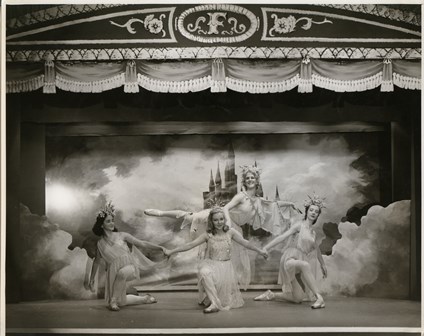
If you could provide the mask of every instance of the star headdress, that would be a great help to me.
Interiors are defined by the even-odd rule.
[[[314,193],[312,196],[308,195],[308,199],[304,201],[304,207],[306,208],[312,205],[318,206],[320,209],[321,210],[326,207],[324,202],[326,198],[321,197],[317,195]]]
[[[99,210],[98,215],[98,216],[103,218],[109,215],[113,217],[115,217],[115,208],[113,204],[112,204],[110,200],[104,207]]]
[[[256,166],[254,165],[243,165],[240,167],[242,171],[242,175],[248,174],[246,173],[249,172],[253,172],[254,174],[259,176],[260,175],[262,170]]]

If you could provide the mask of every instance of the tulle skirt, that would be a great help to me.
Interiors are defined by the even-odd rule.
[[[199,263],[199,287],[200,291],[204,291],[212,303],[221,310],[225,310],[242,307],[244,303],[239,289],[238,282],[231,260],[223,261],[205,259]]]

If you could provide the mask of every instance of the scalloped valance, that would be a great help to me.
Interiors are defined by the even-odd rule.
[[[34,91],[43,88],[43,93],[56,93],[56,88],[72,92],[97,93],[121,87],[128,93],[139,93],[139,87],[155,92],[187,93],[209,89],[213,92],[224,92],[228,89],[239,92],[260,93],[271,93],[288,91],[297,87],[300,93],[312,92],[314,86],[338,92],[349,92],[370,90],[380,86],[383,92],[393,91],[395,86],[405,89],[421,90],[421,61],[392,60],[388,59],[371,61],[330,61],[306,58],[302,60],[249,60],[227,59],[176,61],[148,61],[66,63],[49,61],[43,63],[7,64],[6,79],[7,93],[14,93]]]

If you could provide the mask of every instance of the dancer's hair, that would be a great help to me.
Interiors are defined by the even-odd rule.
[[[207,230],[205,230],[209,233],[211,233],[214,235],[216,234],[216,230],[212,221],[212,219],[215,214],[222,213],[226,223],[226,219],[224,211],[221,207],[216,207],[211,209],[209,214],[208,217],[208,221]],[[225,223],[224,228],[223,226],[223,231],[226,232],[229,230],[229,226]]]
[[[258,188],[260,184],[260,173],[261,173],[260,169],[255,166],[251,165],[244,165],[246,166],[241,166],[242,171],[241,172],[241,183],[245,188],[245,183],[247,174],[249,173],[253,174],[256,180],[256,188]]]

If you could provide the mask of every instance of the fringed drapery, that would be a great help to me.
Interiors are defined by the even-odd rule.
[[[101,92],[122,87],[126,93],[137,93],[142,88],[156,92],[188,93],[209,89],[213,92],[224,92],[228,89],[239,92],[260,93],[272,93],[288,91],[297,87],[300,93],[313,92],[313,86],[339,92],[349,92],[369,90],[379,87],[384,92],[392,92],[395,86],[405,89],[421,90],[421,62],[401,60],[334,61],[311,59],[306,57],[302,60],[249,60],[227,59],[180,61],[156,61],[94,62],[67,63],[47,61],[43,64],[39,63],[30,63],[24,64],[16,63],[8,64],[6,74],[6,88],[8,93],[28,92],[43,88],[43,93],[55,93],[57,88],[65,91],[91,93]]]
[[[44,71],[43,64],[39,63],[29,63],[24,65],[18,64],[14,64],[8,65],[6,73],[6,93],[14,93],[34,91],[39,89],[43,87],[44,81]]]
[[[176,61],[170,62],[156,62],[141,61],[137,62],[138,84],[145,89],[156,92],[163,92],[180,93],[195,92],[205,90],[211,87],[211,65],[210,61],[206,61],[192,62],[188,61],[180,62]]]
[[[88,93],[96,93],[106,91],[123,86],[125,82],[125,64],[121,63],[88,63],[66,64],[58,63],[56,66],[56,86],[61,89],[66,91]]]

